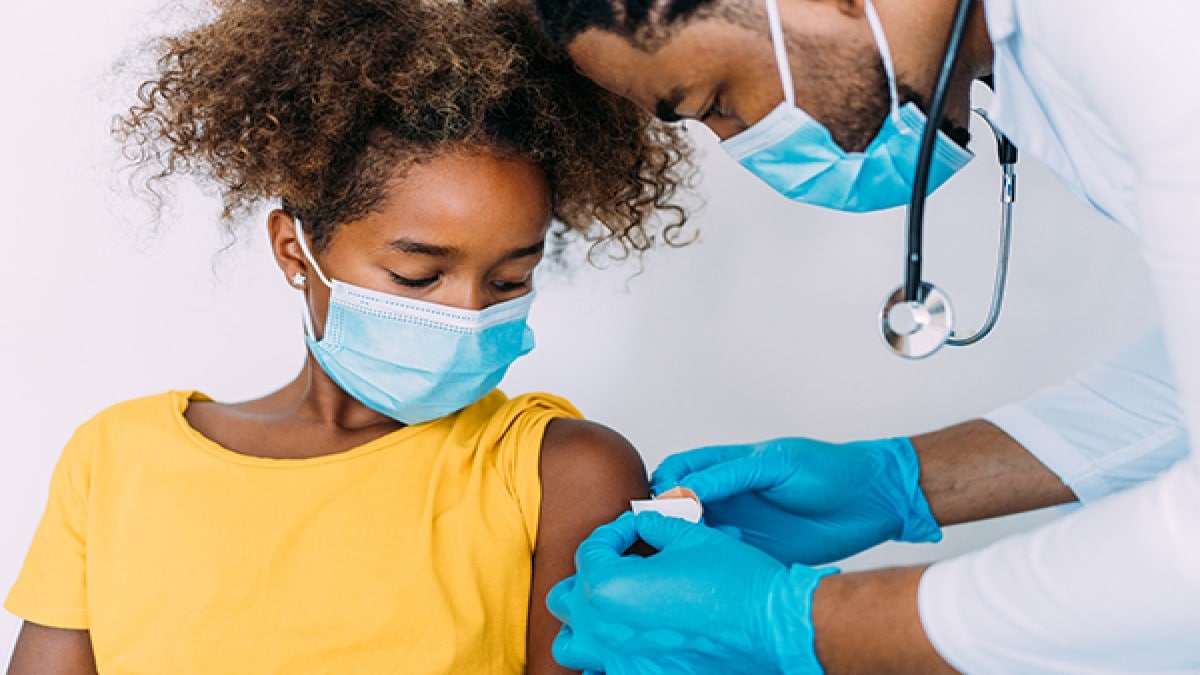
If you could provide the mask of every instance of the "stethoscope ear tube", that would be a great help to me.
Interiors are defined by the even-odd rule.
[[[933,354],[944,345],[967,346],[982,340],[995,327],[1002,304],[1011,245],[1012,205],[1015,200],[1017,151],[1015,146],[993,124],[983,111],[977,110],[991,129],[997,140],[999,159],[1004,171],[1002,191],[1002,224],[995,282],[989,313],[980,330],[968,336],[960,337],[954,331],[954,312],[948,297],[938,287],[922,280],[924,210],[934,149],[948,96],[950,81],[957,63],[967,23],[976,4],[976,0],[959,0],[928,114],[928,121],[923,131],[913,183],[913,191],[907,215],[907,241],[904,284],[886,299],[880,312],[881,335],[890,348],[903,358],[920,359]]]

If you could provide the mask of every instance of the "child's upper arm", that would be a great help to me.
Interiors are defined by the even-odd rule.
[[[95,675],[97,670],[94,660],[89,631],[53,628],[25,622],[22,627],[9,664],[8,675],[37,675],[47,673],[56,673],[62,675]]]
[[[550,422],[545,432],[540,462],[542,497],[536,546],[533,563],[532,592],[528,638],[528,674],[571,673],[552,660],[551,645],[561,626],[546,608],[545,597],[554,584],[574,573],[574,555],[577,547],[596,527],[612,520],[628,509],[630,499],[643,499],[650,493],[644,465],[635,448],[621,435],[603,426],[583,420],[563,418]]]

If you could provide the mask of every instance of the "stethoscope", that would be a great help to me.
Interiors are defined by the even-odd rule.
[[[958,58],[967,23],[976,0],[959,0],[950,36],[923,133],[907,216],[907,239],[904,284],[886,298],[880,312],[882,338],[897,355],[910,359],[920,359],[932,355],[944,345],[959,347],[973,345],[988,335],[996,325],[1003,302],[1010,252],[1013,204],[1016,198],[1016,164],[1018,157],[1016,146],[990,121],[985,111],[975,110],[988,125],[996,139],[1000,164],[1003,170],[1001,197],[1002,215],[998,258],[991,304],[988,314],[980,329],[971,335],[962,336],[956,332],[954,310],[947,295],[940,288],[922,279],[922,240],[927,187],[937,133],[943,117],[951,76]]]

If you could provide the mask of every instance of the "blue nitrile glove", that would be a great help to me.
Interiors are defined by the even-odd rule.
[[[553,645],[554,656],[564,667],[617,675],[704,674],[822,673],[815,652],[810,601],[820,579],[838,570],[785,565],[757,549],[710,527],[652,513],[627,514],[599,528],[580,545],[576,556],[577,574],[556,585],[546,600],[550,611],[565,624]],[[661,552],[650,556],[622,555],[639,537]]]
[[[742,540],[764,550],[785,563],[822,564],[839,560],[886,541],[937,542],[942,533],[918,484],[919,468],[915,452],[908,438],[896,438],[835,444],[800,438],[784,438],[755,444],[704,448],[669,456],[652,475],[655,494],[679,485],[692,489],[703,504],[705,521],[714,526],[732,526],[742,531]]]

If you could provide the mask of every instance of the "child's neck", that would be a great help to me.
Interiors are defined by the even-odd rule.
[[[193,401],[184,415],[189,423],[197,431],[227,449],[245,455],[283,459],[313,458],[347,451],[398,430],[403,424],[367,408],[344,392],[309,358],[297,378],[277,391],[255,400],[229,404]]]

